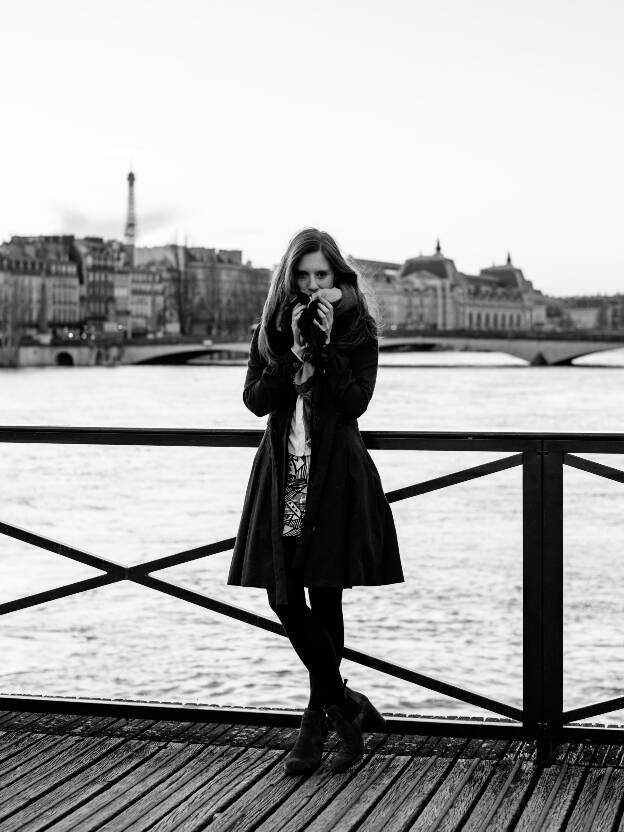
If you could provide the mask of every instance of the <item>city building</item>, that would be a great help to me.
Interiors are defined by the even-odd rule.
[[[173,244],[169,246],[135,248],[135,262],[146,268],[157,270],[161,273],[166,284],[167,309],[173,312],[182,333],[203,338],[248,338],[250,325],[259,320],[270,281],[269,269],[254,268],[250,262],[243,263],[241,250],[219,250],[212,248],[184,246]]]
[[[431,330],[521,330],[546,327],[546,299],[511,261],[510,255],[505,265],[482,269],[478,275],[470,275],[458,271],[453,260],[443,255],[438,241],[435,254],[410,258],[402,264],[350,258],[351,262],[372,285],[380,308],[383,323],[388,329]]]
[[[32,236],[13,236],[9,242],[0,244],[0,324],[5,340],[59,330],[71,331],[79,325],[80,318],[79,303],[79,278],[77,266],[70,256],[69,247],[73,238],[65,236],[36,237]]]
[[[613,296],[601,295],[577,296],[551,298],[551,303],[558,309],[558,313],[568,328],[589,329],[599,329],[603,331],[624,331],[624,295],[618,294]]]

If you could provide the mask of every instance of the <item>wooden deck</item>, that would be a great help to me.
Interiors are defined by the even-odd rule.
[[[518,830],[589,830],[597,832],[624,830],[624,746],[567,745],[559,747],[553,765],[539,770],[532,743],[388,734],[365,734],[365,757],[345,772],[331,775],[326,764],[337,741],[333,732],[328,735],[323,764],[310,775],[293,777],[283,774],[282,761],[295,739],[296,729],[190,722],[156,722],[148,720],[0,711],[0,831],[5,832],[120,830],[240,832],[300,832],[360,832],[411,830]]]

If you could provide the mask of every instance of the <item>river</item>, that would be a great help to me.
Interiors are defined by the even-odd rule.
[[[345,644],[519,707],[522,700],[522,609],[521,468],[515,468],[393,505],[406,581],[401,584],[344,591]],[[0,691],[10,693],[301,708],[307,703],[307,673],[285,639],[125,581],[2,617]],[[2,447],[0,486],[2,520],[128,565],[234,535],[254,450],[7,444]],[[623,432],[624,349],[581,359],[572,367],[529,368],[521,360],[494,353],[404,353],[383,355],[374,398],[359,424],[362,430],[558,431]],[[266,422],[246,411],[240,398],[245,367],[189,365],[1,370],[1,420],[4,425],[44,425],[209,428],[262,428]],[[570,468],[565,468],[564,707],[576,707],[624,693],[623,485]],[[1,602],[100,573],[69,560],[0,535],[0,598]],[[384,712],[481,715],[478,709],[344,660],[341,672]],[[263,589],[226,586],[230,551],[158,573],[162,577],[276,620]],[[373,451],[386,491],[504,455],[477,453]],[[624,469],[623,456],[590,457]],[[624,724],[624,711],[608,718]]]

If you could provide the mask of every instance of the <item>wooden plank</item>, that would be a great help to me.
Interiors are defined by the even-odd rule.
[[[504,758],[513,760],[518,759],[528,762],[535,762],[536,758],[536,745],[535,741],[515,740],[510,742],[510,744],[504,755]]]
[[[238,746],[247,748],[251,746],[269,732],[270,728],[266,726],[242,725],[233,725],[228,730],[214,738],[211,744],[218,745]]]
[[[96,738],[98,739],[79,739],[69,748],[54,757],[46,763],[27,773],[12,788],[9,795],[4,798],[0,794],[0,820],[16,811],[23,805],[25,792],[28,792],[28,799],[34,799],[55,788],[60,783],[87,767],[119,746],[123,741],[116,739]]]
[[[459,756],[468,758],[470,751],[473,756],[480,759],[499,760],[504,757],[510,744],[510,740],[482,739],[479,744],[475,747],[466,746],[462,751]]]
[[[409,755],[415,755],[420,752],[426,742],[431,742],[432,738],[436,743],[438,739],[423,735],[406,735],[395,733],[391,733],[387,735],[383,748],[385,753],[401,756]]]
[[[547,829],[551,832],[556,832],[563,829],[566,815],[574,800],[583,775],[583,769],[579,766],[564,764],[560,766],[552,766],[544,769],[536,784],[532,793],[520,816],[515,832],[537,832],[542,829]]]
[[[174,720],[158,720],[150,726],[146,726],[141,732],[141,739],[164,741],[174,740],[194,725],[195,723],[190,721],[186,722],[182,722]]]
[[[27,748],[35,745],[48,736],[40,734],[16,734],[8,733],[0,737],[0,770],[4,762],[10,759]]]
[[[156,720],[143,719],[110,718],[113,720],[110,724],[98,723],[101,726],[93,730],[98,735],[121,737],[131,739],[144,739],[143,734],[145,730],[150,728],[155,724]]]
[[[306,781],[306,776],[288,776],[284,774],[282,764],[286,753],[282,748],[282,755],[276,759],[264,776],[257,780],[250,789],[227,807],[214,813],[212,822],[209,828],[211,832],[245,832],[256,829],[274,814],[277,808],[287,800]]]
[[[414,823],[410,828],[414,832],[428,832],[453,830],[457,828],[464,816],[469,813],[482,788],[492,773],[493,765],[490,761],[484,761],[477,759],[458,759],[450,771]]]
[[[584,751],[585,745],[584,743],[572,743],[572,742],[568,744],[568,749],[567,753],[563,762],[573,765],[577,763]]]
[[[108,736],[110,728],[118,722],[117,718],[113,717],[95,717],[87,715],[83,715],[75,722],[69,723],[65,726],[63,726],[62,733],[77,736]]]
[[[7,716],[5,716],[0,724],[1,730],[10,731],[21,731],[31,726],[44,716],[46,714],[34,712],[12,712]]]
[[[464,756],[468,747],[473,741],[464,737],[440,737],[438,742],[435,746],[435,755],[441,758],[454,759],[460,756]]]
[[[587,766],[592,764],[596,751],[597,745],[593,743],[585,743],[581,752],[577,757],[575,761],[575,765],[580,765]]]
[[[359,760],[343,772],[333,773],[327,764],[333,754],[330,750],[325,754],[319,767],[311,773],[295,777],[284,774],[279,763],[279,776],[284,779],[293,780],[300,784],[296,791],[289,790],[289,797],[276,805],[257,828],[258,832],[271,832],[278,829],[288,832],[298,832],[316,817],[342,788],[363,769],[373,754],[375,741],[379,745],[383,745],[383,737],[378,734],[369,734],[369,751]],[[391,755],[380,755],[379,760],[389,759]],[[337,747],[335,742],[330,748]],[[228,805],[225,811],[231,810]]]
[[[613,778],[614,768],[609,767],[590,769],[582,789],[566,827],[571,832],[610,832],[614,823],[624,790],[624,775],[620,772],[617,779]]]
[[[343,772],[333,773],[327,764],[331,752],[326,752],[322,759],[320,766],[310,773],[297,776],[286,775],[283,771],[281,761],[275,766],[276,770],[274,774],[278,787],[273,789],[274,801],[271,807],[268,794],[260,807],[260,825],[253,828],[263,832],[271,832],[278,829],[286,831],[302,829],[319,814],[336,793],[365,766],[370,755],[363,757]],[[225,809],[224,826],[236,829],[233,805]],[[379,760],[388,760],[390,756],[380,756]],[[291,783],[299,787],[293,790]],[[214,819],[220,822],[219,818]]]
[[[305,827],[307,832],[350,832],[358,827],[363,818],[377,802],[393,785],[400,773],[409,763],[412,758],[405,756],[379,756],[371,757],[363,767],[350,779],[342,790],[336,794],[333,800],[329,801],[310,825]]]
[[[275,750],[282,750],[286,751],[291,749],[296,741],[299,729],[297,728],[287,728],[275,726],[265,734],[255,740],[254,744],[256,747],[271,748]],[[329,738],[329,734],[325,741],[326,747]]]
[[[249,784],[259,772],[264,773],[273,768],[275,761],[282,758],[283,752],[260,749],[246,749],[240,753],[240,749],[213,746],[199,750],[199,754],[179,772],[161,783],[156,793],[149,793],[128,808],[124,814],[125,831],[140,832],[153,828],[153,824],[160,822],[168,823],[165,818],[180,812],[185,812],[188,800],[193,799],[196,792],[215,778],[219,779],[224,790],[238,789],[238,785],[232,778],[230,768],[237,768],[238,778]],[[98,828],[98,832],[117,832],[119,819],[115,818]],[[213,811],[207,804],[202,807],[202,814],[212,817]],[[211,802],[227,799],[225,793],[220,795],[215,793]],[[238,750],[240,755],[234,759],[231,754]],[[179,828],[177,819],[170,829]],[[246,788],[243,794],[246,798],[250,791]],[[197,820],[193,816],[191,823],[196,826]],[[204,827],[206,821],[202,819],[200,828]]]
[[[34,747],[30,747],[21,754],[7,762],[3,768],[0,777],[0,788],[4,790],[9,788],[14,783],[21,780],[31,772],[47,764],[55,757],[66,752],[76,745],[77,740],[69,737],[45,737]]]
[[[88,832],[100,829],[102,825],[111,822],[119,828],[119,815],[126,812],[128,807],[148,793],[154,790],[157,795],[161,783],[171,777],[203,751],[198,745],[194,744],[187,749],[172,743],[162,748],[160,743],[137,740],[128,740],[127,744],[135,742],[149,750],[157,749],[155,753],[143,760],[139,766],[94,795],[85,803],[81,803],[72,807],[70,812],[54,823],[53,832]]]
[[[610,765],[614,767],[624,767],[624,745],[614,745],[616,744],[610,746],[610,750],[605,761],[605,765]]]
[[[523,761],[518,759],[514,761],[505,761],[498,764],[497,769],[501,771],[502,784],[493,777],[488,786],[474,810],[476,830],[490,828],[505,832],[514,828],[517,817],[535,782],[538,770],[534,763]],[[500,783],[500,790],[496,790]],[[485,817],[481,818],[485,810]],[[472,816],[468,819],[470,824]]]
[[[453,764],[450,760],[433,756],[429,758],[413,757],[394,782],[391,787],[381,798],[370,813],[361,823],[358,832],[402,832],[411,828],[411,824],[438,787]]]
[[[595,766],[606,767],[610,765],[610,763],[605,762],[611,748],[610,744],[598,744],[595,749],[594,756],[591,763]]]
[[[96,761],[88,768],[65,780],[56,787],[20,809],[12,815],[9,821],[20,832],[38,832],[47,828],[70,813],[74,807],[89,805],[90,798],[106,790],[110,784],[134,771],[145,760],[158,753],[160,747],[155,743],[142,743],[136,740],[129,740],[103,758]]]
[[[181,742],[204,743],[208,744],[214,742],[218,736],[222,735],[227,730],[234,726],[230,723],[195,723],[179,738]]]
[[[74,724],[82,718],[80,714],[68,714],[46,713],[40,715],[40,718],[35,727],[31,729],[45,733],[63,733],[68,726]]]
[[[569,741],[564,743],[561,743],[556,746],[551,760],[551,764],[561,764],[566,761],[566,758],[570,749],[570,745]]]
[[[227,748],[223,756],[238,754],[215,776],[202,772],[186,784],[186,788],[176,792],[154,813],[160,815],[159,820],[149,827],[150,832],[171,832],[179,829],[188,832],[203,830],[217,812],[221,812],[242,795],[248,792],[255,782],[259,779],[282,758],[283,752],[255,748],[247,749]],[[152,822],[152,817],[144,818],[133,818],[132,824],[126,828],[134,832],[146,828],[144,821]],[[101,832],[118,832],[118,828],[112,823],[101,828]],[[163,809],[168,813],[162,816]]]
[[[522,764],[520,760],[504,760],[495,766],[491,777],[486,787],[473,808],[463,828],[464,832],[478,832],[487,828],[503,804],[506,798],[508,799],[511,793],[512,786],[522,774],[521,769]],[[506,825],[497,825],[496,829],[507,829]],[[503,813],[501,812],[499,823],[503,818]]]

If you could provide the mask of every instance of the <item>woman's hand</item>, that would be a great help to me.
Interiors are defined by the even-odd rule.
[[[318,326],[326,335],[325,344],[328,344],[330,340],[330,335],[333,322],[334,311],[330,301],[323,297],[321,297],[319,302],[318,311],[318,318],[314,318],[314,324]],[[323,290],[327,292],[331,290]]]
[[[298,325],[298,320],[302,312],[306,308],[303,304],[299,303],[294,307],[292,314],[292,330],[294,341],[294,345],[298,347],[304,346],[303,345]]]
[[[321,298],[326,299],[331,303],[337,303],[342,297],[342,290],[338,287],[333,287],[329,288],[324,288],[316,290],[311,296],[311,299]]]

